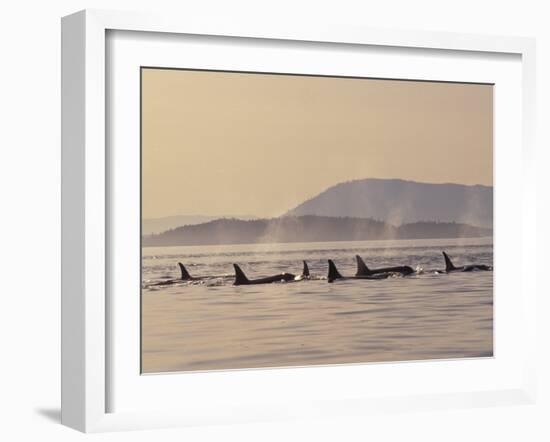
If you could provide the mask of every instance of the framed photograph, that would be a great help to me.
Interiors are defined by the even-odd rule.
[[[534,43],[531,39],[308,25],[298,29],[237,22],[222,25],[195,20],[103,11],[85,11],[63,18],[62,163],[62,423],[85,432],[410,410],[529,403],[535,398],[534,349],[536,289],[533,279],[524,277],[536,245],[533,189]]]

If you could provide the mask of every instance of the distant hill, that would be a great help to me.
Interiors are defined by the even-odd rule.
[[[171,216],[158,218],[145,218],[142,222],[142,234],[145,235],[157,234],[177,227],[188,225],[192,225],[204,223],[209,221],[222,218],[218,216],[188,215],[179,215],[175,216]],[[240,215],[236,216],[231,216],[226,218],[254,219],[254,217],[245,215]]]
[[[474,237],[492,236],[492,229],[475,227],[467,224],[455,223],[424,222],[410,223],[399,226],[371,219],[349,217],[345,218],[307,215],[297,217],[291,216],[269,219],[246,220],[232,219],[219,219],[196,225],[189,225],[169,230],[160,234],[143,236],[143,246],[207,245],[259,243],[301,242],[395,239]]]
[[[396,225],[425,221],[451,222],[468,224],[483,227],[492,227],[493,219],[493,187],[479,185],[469,186],[457,184],[439,184],[423,183],[393,179],[363,179],[338,184],[299,205],[284,215],[291,216],[314,215],[336,217],[370,218],[387,222]]]

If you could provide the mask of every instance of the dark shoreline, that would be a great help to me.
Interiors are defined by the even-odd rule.
[[[314,216],[309,215],[298,217],[286,217],[254,220],[220,219],[196,225],[182,226],[159,234],[142,236],[142,247],[221,245],[284,243],[331,242],[344,241],[438,239],[475,238],[493,236],[493,229],[473,226],[466,224],[442,222],[418,222],[395,226],[384,222],[366,218],[345,218]]]

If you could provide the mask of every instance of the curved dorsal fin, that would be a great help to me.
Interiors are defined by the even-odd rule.
[[[235,273],[235,280],[234,285],[239,285],[248,284],[249,282],[248,278],[246,276],[242,270],[237,264],[232,264],[234,265]]]
[[[447,254],[443,251],[442,253],[443,253],[445,261],[446,267],[446,271],[454,270],[456,268],[453,264],[451,260]]]
[[[178,265],[180,269],[181,273],[181,280],[188,280],[192,279],[192,278],[186,269],[184,265],[180,262],[178,262]]]
[[[328,277],[328,282],[332,282],[337,279],[342,278],[342,276],[337,269],[333,261],[329,259],[328,262],[329,266]]]
[[[309,277],[310,275],[309,268],[306,261],[304,259],[303,263],[303,267],[302,276]]]
[[[366,276],[371,274],[371,272],[363,260],[359,255],[356,255],[357,267],[356,277],[357,276]]]

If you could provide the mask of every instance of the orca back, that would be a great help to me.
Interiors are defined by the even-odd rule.
[[[447,272],[456,269],[448,255],[443,251],[444,259],[445,259],[446,269]]]
[[[303,267],[302,276],[307,277],[311,276],[310,275],[309,267],[308,266],[306,261],[304,259],[303,263]]]
[[[359,255],[356,255],[357,267],[356,277],[357,276],[366,276],[371,274],[371,272],[363,260]]]
[[[328,262],[329,266],[328,277],[328,282],[333,282],[334,280],[342,278],[342,276],[337,269],[333,261],[329,259]]]
[[[192,278],[191,276],[186,269],[184,265],[180,262],[178,262],[178,265],[180,269],[181,273],[181,280],[191,280]]]
[[[235,280],[234,285],[245,285],[250,283],[249,279],[246,276],[242,270],[237,264],[232,264],[234,265],[235,273]]]

